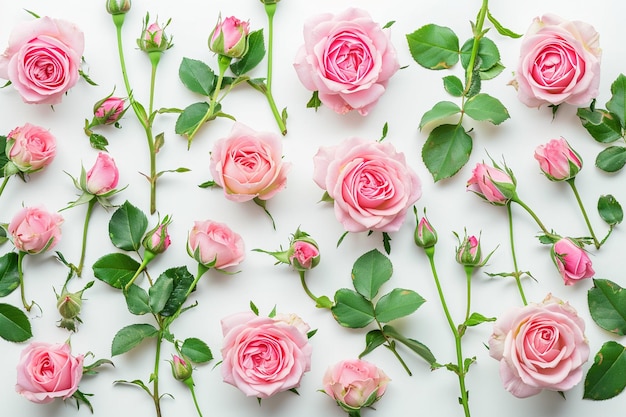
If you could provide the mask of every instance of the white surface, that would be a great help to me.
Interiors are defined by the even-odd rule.
[[[312,157],[320,145],[334,144],[349,136],[378,139],[385,121],[390,125],[387,140],[403,151],[423,181],[423,196],[416,205],[420,213],[425,206],[441,238],[437,248],[438,271],[456,321],[464,312],[464,273],[454,261],[455,238],[451,232],[481,234],[485,253],[500,245],[484,271],[512,271],[505,209],[488,205],[464,189],[474,163],[488,159],[487,152],[497,160],[504,158],[519,180],[519,194],[548,226],[564,234],[583,235],[587,231],[568,186],[547,181],[540,173],[532,154],[536,146],[563,135],[586,161],[576,181],[599,236],[607,229],[594,210],[599,195],[611,193],[625,205],[624,173],[605,175],[592,165],[601,148],[582,128],[572,108],[564,104],[553,121],[550,109],[530,109],[521,104],[509,82],[517,61],[519,41],[490,34],[500,49],[506,72],[483,84],[483,90],[502,100],[512,117],[500,126],[475,125],[474,149],[469,162],[454,179],[434,184],[419,155],[427,133],[417,129],[421,115],[438,101],[449,98],[442,88],[441,77],[450,73],[427,71],[411,59],[404,36],[429,22],[451,27],[463,41],[471,35],[469,23],[479,10],[480,1],[384,2],[379,0],[307,1],[282,0],[276,17],[274,94],[279,107],[289,107],[288,134],[284,139],[284,158],[293,163],[286,189],[267,203],[276,223],[276,231],[257,205],[228,202],[219,189],[199,189],[197,185],[211,178],[207,165],[213,141],[229,133],[232,122],[224,118],[204,127],[188,152],[185,140],[174,133],[175,116],[159,116],[155,132],[165,131],[166,144],[156,159],[158,170],[187,166],[191,173],[163,175],[158,186],[158,209],[162,215],[173,214],[172,247],[149,267],[155,276],[168,267],[186,265],[195,272],[195,264],[185,251],[186,235],[194,220],[213,219],[228,223],[246,241],[247,257],[238,275],[228,276],[209,271],[192,297],[200,306],[179,318],[172,329],[178,337],[199,336],[211,346],[216,361],[198,368],[194,375],[200,406],[205,416],[340,416],[345,414],[320,391],[324,370],[339,360],[356,356],[363,348],[365,331],[341,328],[327,311],[316,309],[300,287],[298,276],[285,265],[273,266],[272,257],[250,249],[276,250],[299,226],[319,241],[323,262],[307,276],[312,292],[332,296],[340,287],[350,287],[350,269],[358,256],[381,244],[380,234],[350,234],[337,249],[336,243],[343,231],[330,206],[318,202],[323,192],[312,182]],[[77,177],[81,163],[90,168],[96,156],[81,128],[94,103],[113,89],[124,92],[116,52],[114,27],[102,1],[66,0],[31,0],[4,3],[0,17],[0,49],[14,26],[33,18],[22,9],[74,21],[85,31],[88,73],[100,85],[94,88],[81,81],[56,107],[25,105],[11,87],[0,91],[0,133],[28,122],[48,127],[58,139],[58,155],[52,165],[25,184],[13,178],[0,200],[0,221],[7,222],[20,206],[41,204],[56,211],[75,198],[75,189],[65,171]],[[304,107],[311,94],[300,85],[291,64],[302,39],[303,20],[315,13],[339,11],[348,6],[363,7],[381,24],[395,20],[391,30],[402,68],[390,81],[387,92],[367,118],[354,114],[339,116],[323,106],[317,113]],[[279,311],[297,313],[315,329],[312,369],[303,379],[298,396],[285,392],[261,403],[222,382],[219,369],[212,366],[220,359],[220,317],[247,309],[251,300],[266,314],[276,305]],[[173,18],[167,32],[174,36],[174,47],[163,56],[158,77],[156,107],[182,107],[199,100],[178,81],[178,67],[183,57],[200,59],[216,67],[206,41],[219,13],[250,20],[252,29],[266,28],[266,18],[260,1],[135,0],[124,27],[127,65],[136,96],[146,102],[149,74],[149,60],[133,46],[146,11],[161,21]],[[625,409],[625,394],[604,402],[582,400],[582,383],[567,393],[567,401],[551,391],[520,401],[502,389],[496,363],[484,347],[492,328],[487,324],[471,329],[463,340],[466,355],[478,358],[467,379],[474,416],[507,415],[511,417],[534,415],[568,416],[605,415]],[[437,297],[425,255],[413,243],[414,218],[410,212],[402,229],[393,235],[391,258],[395,274],[382,290],[407,286],[428,299],[417,312],[396,324],[406,335],[427,344],[442,364],[454,359],[454,345]],[[609,99],[609,85],[623,69],[624,28],[619,19],[626,11],[621,0],[531,2],[492,2],[491,12],[506,26],[522,34],[535,16],[550,12],[592,23],[600,33],[603,52],[599,107]],[[431,416],[461,416],[456,375],[444,370],[430,372],[426,363],[406,350],[401,351],[414,375],[409,377],[389,351],[381,347],[365,358],[381,367],[393,379],[382,401],[363,415],[404,415],[407,409]],[[548,292],[569,301],[585,319],[592,356],[611,336],[597,327],[589,316],[586,299],[591,279],[566,288],[549,256],[549,247],[538,244],[536,225],[518,206],[514,206],[516,239],[520,269],[531,270],[537,281],[525,280],[524,285],[529,301],[541,301]],[[155,413],[150,398],[138,388],[112,384],[117,379],[147,379],[152,369],[154,345],[145,343],[129,353],[113,358],[116,367],[82,380],[81,391],[93,394],[94,416],[151,416]],[[87,292],[79,331],[70,338],[75,353],[91,351],[98,358],[109,358],[111,339],[122,326],[147,320],[128,313],[121,294],[99,281]],[[122,130],[98,130],[110,139],[109,149],[121,170],[121,184],[129,187],[112,200],[119,205],[127,199],[148,213],[148,184],[138,172],[149,170],[145,136],[130,111],[122,122]],[[34,340],[60,342],[70,335],[55,326],[57,315],[53,287],[60,290],[67,271],[47,254],[25,259],[26,295],[40,304],[44,313],[32,318]],[[0,396],[5,414],[18,417],[90,415],[88,409],[59,401],[48,405],[34,405],[14,392],[15,365],[23,345],[0,341]],[[487,316],[497,316],[506,308],[521,303],[512,280],[493,280],[478,272],[474,277],[473,309]],[[277,130],[264,97],[249,88],[238,88],[223,103],[238,120],[258,130]],[[608,278],[624,285],[624,231],[621,225],[603,248],[592,256],[597,278]],[[90,226],[85,275],[71,285],[76,290],[92,278],[90,265],[101,256],[114,250],[106,234],[110,213],[97,206]],[[161,363],[161,392],[173,394],[162,401],[164,416],[196,415],[188,391],[170,376],[168,363]],[[71,262],[78,260],[85,206],[64,211],[63,239],[57,247]],[[2,301],[20,306],[18,290]],[[265,76],[264,62],[252,75]],[[168,344],[162,360],[170,359]]]

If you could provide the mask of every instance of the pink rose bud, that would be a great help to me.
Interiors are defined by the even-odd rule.
[[[41,208],[35,207],[25,207],[16,214],[8,225],[8,231],[11,236],[14,246],[20,251],[30,254],[37,254],[52,249],[59,241],[61,237],[61,225],[63,222],[63,217],[59,214],[55,212],[49,212]]]
[[[15,168],[24,173],[32,173],[40,170],[47,166],[52,162],[56,155],[56,139],[48,130],[28,123],[14,129],[7,135],[7,139],[5,152],[11,164],[11,168]]]
[[[234,232],[225,224],[209,220],[204,221],[195,221],[188,237],[187,248],[188,254],[199,263],[207,267],[212,267],[216,269],[223,269],[228,267],[237,265],[243,261],[245,253],[244,250],[244,243],[240,235]]]
[[[503,170],[498,167],[493,167],[483,163],[477,163],[472,172],[472,177],[467,181],[466,189],[474,193],[495,205],[505,205],[515,196],[516,182],[511,171],[507,167]]]
[[[248,47],[249,23],[240,20],[235,17],[228,17],[223,20],[220,16],[216,25],[209,37],[209,49],[217,54],[233,58],[241,58],[246,54]]]
[[[130,10],[131,6],[131,0],[107,0],[106,5],[106,9],[108,13],[112,15],[125,14]]]
[[[172,46],[171,40],[167,36],[164,31],[169,23],[169,21],[162,29],[158,22],[154,22],[147,26],[147,18],[146,20],[141,38],[137,40],[139,48],[145,52],[163,52]]]
[[[311,239],[303,238],[294,241],[291,245],[288,251],[288,256],[289,262],[296,270],[303,271],[311,269],[318,265],[320,260],[320,253],[316,242]]]
[[[563,138],[549,140],[548,144],[540,145],[535,149],[534,157],[539,162],[540,168],[547,178],[553,181],[564,181],[575,177],[582,168],[582,160],[579,154],[571,148],[567,141]]]
[[[385,392],[387,385],[390,380],[388,376],[380,369],[374,365],[366,361],[358,359],[342,361],[329,368],[324,375],[322,380],[324,392],[329,396],[335,400],[340,407],[349,413],[353,413],[365,407],[369,407],[381,398]]]
[[[437,233],[424,215],[419,221],[416,227],[414,234],[414,240],[417,246],[424,248],[429,248],[434,246],[437,242],[438,238]]]
[[[188,379],[192,376],[193,370],[192,366],[190,362],[185,360],[177,355],[172,355],[172,361],[170,361],[172,372],[174,378],[180,381],[184,381]]]
[[[106,194],[114,190],[118,183],[119,177],[119,173],[114,160],[107,152],[99,152],[95,163],[91,169],[86,174],[86,191],[91,194],[99,196]]]
[[[165,251],[171,244],[171,240],[167,229],[169,224],[171,223],[171,218],[168,216],[166,216],[163,221],[159,223],[156,227],[147,233],[143,241],[143,245],[146,250],[151,252],[154,254],[159,254]]]
[[[466,235],[463,240],[459,245],[456,251],[456,261],[460,264],[466,266],[482,266],[482,257],[480,244],[480,240],[474,236],[468,236]]]
[[[551,256],[556,266],[564,281],[565,285],[573,285],[579,280],[592,277],[595,273],[592,267],[592,262],[584,249],[580,245],[570,238],[562,238],[554,244],[551,250]]]
[[[122,98],[110,96],[96,103],[94,107],[94,112],[95,124],[102,124],[107,125],[116,124],[125,112],[126,99]]]

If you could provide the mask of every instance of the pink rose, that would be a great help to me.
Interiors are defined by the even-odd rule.
[[[203,265],[210,266],[220,270],[228,267],[237,265],[243,261],[244,257],[244,243],[240,235],[232,231],[227,225],[209,220],[204,221],[195,221],[188,237],[187,250],[190,256]]]
[[[98,102],[94,111],[94,115],[99,124],[104,124],[109,125],[114,124],[119,121],[119,120],[125,111],[125,106],[126,100],[118,97],[108,97],[102,101]]]
[[[15,128],[7,135],[6,154],[10,161],[16,166],[19,171],[26,173],[31,173],[42,169],[50,164],[56,155],[56,139],[49,131],[41,127],[26,123],[25,125]]]
[[[554,244],[551,250],[551,255],[564,281],[565,285],[573,285],[579,280],[592,277],[595,273],[592,267],[592,262],[584,249],[572,240],[568,238],[562,238]]]
[[[472,236],[465,236],[463,240],[459,245],[457,249],[456,257],[456,261],[460,264],[466,266],[479,266],[482,262],[482,256],[480,242],[479,238],[475,236],[471,235]]]
[[[575,177],[582,167],[582,160],[579,154],[571,148],[567,141],[563,138],[553,139],[543,145],[539,145],[535,150],[534,157],[539,162],[540,168],[547,178],[553,181],[563,181]]]
[[[222,357],[221,370],[224,381],[236,387],[248,396],[255,396],[259,398],[267,398],[279,392],[299,387],[303,375],[310,370],[312,348],[306,335],[299,328],[284,321],[266,317],[260,317],[251,312],[235,313],[221,320],[224,339],[221,351]]]
[[[257,132],[236,121],[229,136],[221,139],[216,142],[211,153],[210,170],[215,182],[223,189],[227,199],[238,202],[248,201],[257,198],[263,200],[267,200],[286,187],[287,174],[292,164],[283,162],[282,153],[282,141],[278,135],[267,132]]]
[[[491,203],[497,205],[505,205],[515,194],[515,181],[510,173],[498,168],[482,163],[477,163],[472,172],[472,177],[467,181],[466,189],[476,194]]]
[[[338,113],[343,114],[355,109],[362,115],[366,115],[373,107],[385,91],[389,79],[399,68],[398,60],[387,29],[382,29],[379,24],[374,22],[366,11],[355,8],[349,8],[336,15],[327,13],[318,15],[308,19],[304,25],[304,45],[298,50],[294,64],[296,72],[304,87],[311,91],[317,91],[320,101]]]
[[[320,258],[320,253],[316,244],[307,240],[296,240],[291,245],[288,252],[288,258],[291,265],[298,270],[303,271],[311,269],[319,264]]]
[[[336,401],[344,409],[349,412],[358,410],[364,407],[369,407],[381,397],[385,393],[387,385],[390,380],[384,372],[371,363],[358,359],[342,361],[329,368],[323,376],[323,382],[324,392]]]
[[[591,25],[578,21],[568,21],[551,13],[535,18],[522,40],[519,63],[515,75],[520,101],[530,107],[537,107],[543,104],[557,105],[564,103],[576,106],[587,106],[598,93],[600,78],[600,65],[601,51],[599,47],[599,35]]]
[[[38,207],[25,207],[16,214],[8,225],[8,231],[12,238],[13,243],[18,250],[24,252],[31,254],[37,254],[51,249],[57,244],[61,237],[61,225],[63,222],[63,217],[59,214],[55,212],[50,212]]]
[[[418,176],[406,163],[404,154],[397,152],[392,144],[355,138],[350,138],[335,146],[321,147],[313,158],[314,166],[313,179],[318,186],[325,190],[334,201],[335,216],[349,232],[374,231],[391,232],[398,231],[405,219],[408,208],[421,197],[421,182]]]
[[[22,351],[17,367],[17,376],[16,391],[32,402],[44,404],[51,402],[56,398],[68,399],[76,392],[83,373],[83,355],[72,356],[69,344],[52,344],[41,342],[32,342]]]
[[[233,58],[240,58],[247,52],[248,48],[249,23],[232,16],[228,17],[223,20],[220,15],[217,23],[209,37],[209,49],[217,54]]]
[[[92,167],[86,174],[86,188],[88,192],[94,195],[103,195],[115,189],[119,180],[119,172],[114,160],[108,153],[103,152],[99,152],[95,163]]]
[[[414,233],[414,241],[418,247],[426,248],[430,248],[434,246],[437,242],[438,238],[436,230],[432,226],[425,216],[419,220]]]
[[[75,85],[80,76],[79,72],[84,46],[84,34],[75,24],[66,21],[45,16],[16,26],[10,36],[8,46],[4,53],[0,57],[0,77],[10,80],[13,85],[26,103],[48,104],[52,105],[60,103],[64,94]]]
[[[168,227],[172,220],[169,216],[166,216],[163,221],[160,221],[158,225],[150,231],[146,233],[142,243],[146,250],[154,254],[160,254],[167,250],[171,243],[171,239],[168,231]]]
[[[567,391],[581,380],[583,373],[582,365],[588,360],[590,350],[584,333],[585,327],[584,321],[578,316],[576,310],[567,303],[549,294],[541,304],[531,303],[527,306],[510,309],[495,322],[493,333],[489,341],[489,355],[500,362],[500,375],[505,389],[517,397],[523,398],[537,394],[544,389],[555,391]]]

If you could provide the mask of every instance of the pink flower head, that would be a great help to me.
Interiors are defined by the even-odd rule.
[[[204,221],[195,221],[188,237],[187,250],[190,256],[194,258],[200,264],[218,269],[223,269],[228,267],[237,265],[243,261],[245,253],[244,250],[244,243],[240,235],[232,231],[227,225],[209,220]]]
[[[552,14],[548,14],[535,18],[523,38],[520,51],[520,58],[515,76],[520,101],[530,107],[537,107],[543,104],[557,105],[564,103],[580,107],[588,105],[597,96],[600,79],[600,66],[601,50],[599,46],[599,35],[591,25],[580,21],[569,21]]]
[[[0,77],[9,80],[21,96],[24,102],[29,103],[54,105],[60,103],[65,93],[74,86],[80,77],[79,73],[84,46],[84,34],[75,24],[66,21],[45,16],[25,23],[21,23],[14,28],[9,38],[8,47],[0,57]]]
[[[154,254],[159,254],[164,252],[171,245],[171,239],[168,231],[168,227],[171,222],[171,218],[167,215],[162,222],[161,220],[158,225],[146,234],[142,243],[146,250]]]
[[[482,256],[479,238],[473,235],[467,236],[467,234],[457,248],[456,261],[462,265],[467,266],[478,266],[482,264]]]
[[[503,170],[497,167],[490,166],[484,163],[477,163],[472,172],[472,176],[468,181],[466,187],[468,191],[471,191],[494,205],[504,205],[510,201],[515,195],[515,188],[516,184],[511,172],[507,169]]]
[[[304,45],[299,49],[295,58],[294,66],[297,74],[304,87],[311,91],[317,91],[321,102],[341,115],[355,109],[362,115],[367,115],[384,93],[389,80],[399,68],[399,63],[387,29],[382,29],[380,25],[372,21],[371,17],[366,11],[356,8],[349,8],[335,15],[327,13],[318,15],[308,19],[304,26]]]
[[[323,376],[323,382],[324,392],[332,398],[345,410],[349,412],[358,410],[364,407],[368,407],[381,398],[385,392],[387,385],[390,380],[388,376],[380,369],[373,364],[363,360],[356,359],[342,361],[329,368]]]
[[[489,355],[500,362],[500,375],[505,389],[517,397],[523,398],[538,394],[544,389],[555,391],[566,391],[578,384],[583,376],[582,365],[588,360],[590,349],[584,333],[585,323],[577,314],[576,310],[567,303],[549,294],[542,303],[531,303],[525,306],[513,308],[498,318],[494,324],[493,333],[489,341]]]
[[[146,52],[163,52],[171,47],[172,45],[171,41],[165,33],[165,29],[169,23],[169,21],[163,28],[158,22],[154,22],[148,25],[145,21],[141,38],[136,41],[140,49]]]
[[[20,171],[26,173],[32,173],[40,170],[47,166],[52,162],[56,155],[56,139],[49,131],[41,127],[26,123],[25,125],[15,128],[7,135],[6,154],[13,165]]]
[[[112,192],[118,184],[119,178],[119,172],[114,160],[107,152],[99,152],[96,161],[90,170],[86,174],[86,191],[94,195],[103,195]]]
[[[17,366],[17,376],[16,391],[32,402],[43,404],[51,402],[56,398],[68,399],[76,392],[83,373],[83,355],[72,356],[69,344],[52,344],[41,342],[32,342],[22,351]]]
[[[248,201],[257,198],[263,200],[268,200],[286,187],[287,173],[291,167],[290,163],[283,162],[282,153],[282,141],[278,135],[267,132],[257,132],[236,121],[229,136],[221,139],[216,142],[211,153],[210,170],[216,183],[223,188],[226,199],[238,202]]]
[[[326,191],[334,201],[335,215],[348,232],[372,231],[391,232],[397,231],[404,222],[408,208],[421,197],[421,181],[415,172],[407,165],[404,154],[397,152],[392,144],[355,138],[350,138],[335,146],[321,147],[313,158],[314,166],[313,179],[318,186]]]
[[[299,387],[303,375],[310,370],[312,349],[307,337],[300,328],[281,319],[277,320],[269,317],[260,317],[251,312],[235,313],[221,320],[224,338],[221,352],[223,360],[220,367],[224,381],[236,387],[246,395],[261,398],[267,398],[277,393]]]
[[[595,273],[592,267],[592,263],[588,255],[585,250],[571,239],[567,238],[563,238],[554,243],[551,252],[552,258],[556,266],[564,281],[565,285],[573,285],[579,280],[592,277]]]
[[[185,381],[191,377],[193,372],[192,364],[184,359],[177,355],[173,355],[172,361],[170,361],[172,372],[174,378],[180,381]]]
[[[126,99],[117,97],[111,96],[97,102],[94,111],[94,116],[98,123],[99,124],[111,125],[117,123],[124,113],[125,109]]]
[[[553,181],[563,181],[575,177],[582,167],[582,160],[579,154],[571,148],[567,141],[563,138],[553,139],[543,145],[539,145],[535,150],[534,156],[540,166],[541,171],[545,174],[547,178]]]
[[[25,207],[16,214],[8,225],[8,231],[16,248],[20,251],[32,254],[37,254],[51,249],[57,244],[61,237],[61,225],[63,222],[63,217],[59,214],[55,212],[50,212],[38,207]]]
[[[241,58],[246,54],[248,47],[249,23],[232,16],[228,17],[223,20],[220,15],[217,23],[209,37],[209,49],[217,54],[233,58]]]
[[[438,239],[437,233],[436,231],[429,222],[425,216],[419,220],[414,233],[414,240],[417,246],[425,248],[431,247],[435,245]]]
[[[310,239],[301,239],[299,240],[295,240],[291,245],[288,252],[289,263],[297,270],[303,271],[311,269],[319,264],[320,258],[320,253],[317,244]]]

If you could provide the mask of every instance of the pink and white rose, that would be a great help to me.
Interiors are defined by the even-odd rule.
[[[421,182],[418,176],[407,164],[404,154],[397,151],[392,144],[355,138],[350,138],[335,146],[321,147],[313,158],[314,166],[313,178],[316,184],[327,192],[329,197],[333,199],[335,215],[347,231],[352,232],[372,231],[391,232],[398,231],[405,219],[408,208],[421,197]]]
[[[229,136],[221,139],[216,142],[212,150],[209,168],[216,184],[223,188],[226,198],[233,201],[242,202],[257,198],[261,200],[268,200],[286,187],[287,173],[291,167],[291,163],[283,162],[281,138],[276,134],[268,132],[258,132],[236,121]]]
[[[523,38],[520,53],[520,58],[515,76],[520,101],[530,107],[538,107],[544,104],[557,105],[564,103],[579,107],[587,106],[599,93],[601,50],[599,46],[599,35],[591,24],[579,21],[569,21],[553,14],[547,14],[543,16],[535,18]]]
[[[545,174],[547,178],[553,181],[564,181],[575,177],[582,168],[582,158],[569,144],[564,138],[551,139],[547,144],[540,145],[535,149],[534,158],[538,161],[541,171]]]
[[[14,28],[9,38],[8,47],[0,57],[0,77],[9,80],[21,96],[24,102],[29,103],[54,105],[61,102],[64,94],[75,85],[80,77],[79,73],[84,46],[84,34],[74,23],[45,16],[25,23],[21,23]]]
[[[244,247],[244,243],[240,235],[234,232],[225,224],[209,220],[203,221],[195,221],[194,225],[189,233],[187,245],[187,250],[190,256],[203,265],[210,266],[216,269],[222,269],[240,264],[244,260],[245,254]]]
[[[99,152],[96,160],[94,164],[86,174],[86,188],[88,192],[94,195],[103,195],[115,189],[118,184],[119,178],[119,171],[113,158],[107,152]]]
[[[56,138],[48,130],[38,126],[27,123],[25,125],[15,128],[7,135],[6,154],[9,159],[18,170],[25,173],[32,173],[40,170],[47,166],[52,162],[56,155]]]
[[[388,29],[382,29],[366,11],[356,8],[349,8],[335,15],[326,13],[309,18],[304,25],[304,45],[299,49],[295,58],[294,66],[297,74],[304,87],[311,91],[317,91],[321,102],[341,115],[355,109],[362,115],[367,115],[384,93],[389,80],[399,68],[396,51],[391,42]]]
[[[511,174],[505,170],[482,163],[477,163],[475,167],[472,171],[472,175],[466,185],[467,191],[473,192],[482,198],[495,205],[504,205],[509,202],[514,195],[516,186],[515,181]]]
[[[324,392],[332,398],[345,410],[349,412],[358,410],[364,407],[368,407],[381,398],[385,392],[390,378],[380,369],[370,362],[358,359],[352,359],[339,362],[333,366],[328,368],[323,377],[323,382]]]
[[[571,305],[549,294],[541,303],[531,303],[525,306],[511,309],[496,320],[489,342],[489,355],[500,362],[500,375],[505,389],[517,397],[523,398],[538,394],[545,389],[555,391],[567,391],[580,382],[583,375],[582,365],[588,360],[590,349],[584,333],[585,324]]]
[[[287,321],[281,318],[260,317],[251,312],[232,314],[221,321],[224,338],[221,352],[223,360],[220,366],[224,382],[235,386],[246,395],[261,398],[267,398],[281,392],[299,387],[304,374],[310,370],[312,349],[306,334],[301,330],[309,327],[298,320],[294,321],[293,317]]]
[[[63,222],[63,217],[59,214],[55,212],[49,212],[40,207],[24,207],[13,218],[9,224],[7,229],[11,237],[14,246],[20,251],[32,254],[36,254],[50,250],[58,243],[61,237],[61,226]]]
[[[569,238],[562,238],[552,245],[551,254],[552,258],[564,281],[565,285],[573,285],[580,280],[593,277],[595,272],[592,266],[592,262],[587,253],[581,246]]]
[[[51,402],[57,398],[68,399],[76,392],[83,373],[83,355],[72,356],[69,344],[65,343],[59,344],[53,344],[41,342],[32,342],[22,351],[17,366],[17,376],[16,391],[32,402],[43,404]]]

